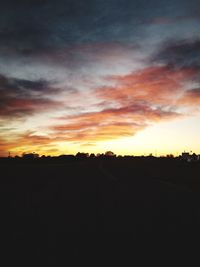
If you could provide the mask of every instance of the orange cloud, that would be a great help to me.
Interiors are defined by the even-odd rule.
[[[58,119],[61,123],[51,127],[55,135],[64,135],[64,139],[70,141],[80,141],[93,142],[101,140],[106,140],[118,138],[125,136],[130,136],[143,129],[148,125],[152,123],[175,118],[182,116],[178,111],[180,98],[184,95],[183,87],[185,82],[191,79],[196,73],[196,69],[174,69],[167,66],[155,66],[122,76],[110,76],[106,79],[114,84],[111,86],[106,86],[96,89],[94,94],[101,102],[97,107],[102,109],[95,112],[90,112],[69,116],[62,117]]]
[[[8,152],[14,147],[16,147],[17,143],[16,145],[16,142],[10,141],[5,140],[4,138],[0,138],[0,156],[8,156]]]
[[[137,101],[146,101],[152,104],[162,104],[167,105],[172,104],[168,101],[174,101],[178,97],[184,83],[195,74],[196,74],[196,70],[190,69],[175,70],[169,67],[165,66],[157,66],[153,67],[149,67],[140,71],[136,72],[123,76],[112,76],[107,78],[116,84],[114,86],[104,87],[96,90],[97,96],[105,100],[113,101],[123,105],[126,104]]]
[[[134,105],[120,108],[106,109],[98,112],[94,112],[86,113],[68,117],[59,118],[63,123],[52,127],[51,128],[56,136],[63,136],[64,140],[71,141],[97,141],[113,139],[122,137],[127,136],[131,136],[146,127],[149,122],[158,121],[175,117],[179,116],[177,112],[163,111],[160,109],[154,109],[146,105],[142,104],[136,104]]]
[[[11,154],[18,155],[23,154],[21,153],[26,152],[30,153],[36,151],[39,153],[41,152],[41,154],[45,153],[58,152],[58,150],[55,144],[53,143],[57,141],[57,137],[53,137],[51,138],[47,136],[37,135],[33,132],[29,131],[19,135],[14,135],[8,138],[5,138],[1,137],[0,140],[0,155],[3,156],[7,156],[9,151]]]

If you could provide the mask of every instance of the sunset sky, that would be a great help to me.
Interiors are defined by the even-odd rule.
[[[24,152],[36,152],[42,155],[74,154],[78,152],[100,153],[110,150],[118,154],[146,155],[150,153],[161,155],[172,153],[176,155],[184,151],[191,151],[200,154],[200,0],[57,0],[1,0],[0,5],[0,156],[20,155]]]

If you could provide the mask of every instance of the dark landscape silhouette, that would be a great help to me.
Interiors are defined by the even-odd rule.
[[[98,155],[83,153],[79,153],[75,156],[71,155],[64,155],[56,157],[44,156],[40,157],[34,153],[12,158],[0,158],[1,177],[0,181],[1,199],[1,221],[3,236],[4,252],[8,265],[14,262],[20,262],[29,266],[133,266],[138,260],[141,264],[147,262],[157,262],[161,264],[169,259],[169,265],[173,256],[185,260],[186,254],[182,253],[187,250],[196,239],[200,223],[200,210],[199,203],[200,183],[199,179],[200,163],[197,159],[189,162],[181,157],[175,158],[171,156],[158,158],[151,156],[144,157],[118,156],[110,153]],[[191,241],[185,242],[188,237]]]

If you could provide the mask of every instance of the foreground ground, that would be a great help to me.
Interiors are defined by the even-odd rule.
[[[85,160],[38,162],[34,161],[14,162],[1,162],[0,166],[1,170],[0,188],[1,206],[1,240],[4,248],[2,252],[8,266],[19,263],[29,266],[133,266],[136,262],[141,264],[145,262],[158,262],[162,266],[168,259],[170,264],[172,257],[185,261],[190,247],[194,255],[199,246],[192,246],[198,238],[198,233],[200,226],[200,182],[199,177],[200,163],[187,163],[174,160],[140,159],[90,159]]]

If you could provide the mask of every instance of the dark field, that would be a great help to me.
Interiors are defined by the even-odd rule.
[[[188,163],[173,159],[138,158],[132,159],[111,159],[59,160],[26,160],[1,161],[0,165],[1,171],[0,187],[1,207],[1,242],[3,246],[1,254],[6,261],[2,266],[24,265],[29,266],[135,266],[157,263],[161,266],[176,263],[179,267],[180,261],[191,261],[199,249],[200,207],[200,162]]]

